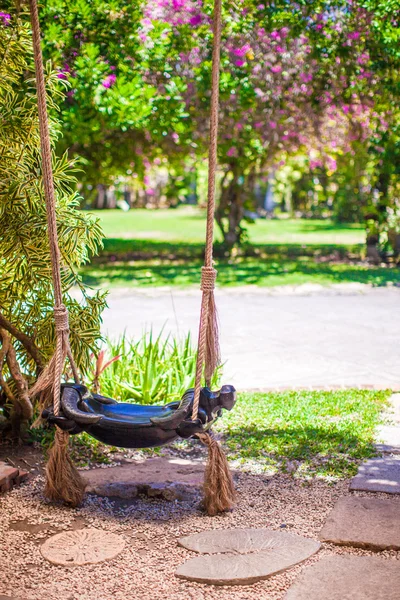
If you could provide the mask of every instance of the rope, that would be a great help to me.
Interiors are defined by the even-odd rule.
[[[48,366],[31,391],[33,395],[50,382],[47,380],[52,377],[54,412],[57,416],[60,411],[60,397],[59,388],[66,356],[68,356],[76,382],[79,382],[78,371],[72,355],[69,340],[69,333],[68,312],[66,307],[63,303],[61,279],[61,254],[59,249],[56,216],[56,204],[52,165],[51,143],[49,131],[47,105],[41,44],[41,39],[37,0],[30,0],[30,8],[37,93],[42,166],[42,173],[47,219],[47,228],[50,251],[54,297],[55,302],[54,311],[56,338],[56,351]]]
[[[221,15],[221,0],[215,0],[214,7],[213,28],[212,76],[211,95],[210,130],[208,169],[207,220],[206,231],[205,258],[201,281],[202,298],[198,342],[195,382],[195,391],[192,415],[193,420],[197,419],[198,415],[199,404],[203,366],[208,354],[213,365],[206,365],[206,385],[209,386],[213,372],[219,359],[218,342],[218,333],[216,321],[216,313],[214,301],[214,289],[217,272],[213,267],[213,248],[215,201],[215,186],[217,163],[218,119],[219,103],[219,82],[221,35],[222,24]],[[211,341],[210,339],[210,313],[213,321],[214,337]]]

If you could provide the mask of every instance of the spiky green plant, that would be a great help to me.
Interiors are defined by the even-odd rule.
[[[3,400],[12,406],[11,412],[17,422],[32,416],[32,408],[27,391],[29,380],[34,380],[53,351],[55,339],[52,308],[54,303],[51,280],[51,269],[47,236],[45,202],[43,196],[39,133],[30,26],[27,13],[16,10],[0,20],[0,342],[0,382]],[[98,221],[88,214],[78,210],[79,196],[74,189],[76,165],[65,155],[59,158],[53,153],[53,163],[57,208],[57,222],[62,263],[62,282],[65,302],[70,314],[71,345],[79,369],[85,374],[88,370],[91,352],[96,351],[96,342],[100,335],[99,327],[101,312],[105,304],[104,294],[88,295],[79,275],[79,269],[102,244],[102,233]],[[57,113],[57,101],[63,94],[62,81],[47,63],[45,73],[48,105],[52,116]],[[50,129],[53,146],[61,131],[60,124],[51,116]],[[80,288],[81,298],[79,302],[70,292],[73,286]]]
[[[119,359],[112,363],[100,376],[101,394],[120,400],[146,404],[162,403],[180,399],[185,391],[194,386],[196,361],[196,351],[192,344],[190,335],[181,341],[169,336],[164,337],[161,333],[155,338],[151,331],[144,334],[140,340],[136,341],[130,340],[124,336],[117,341],[108,341],[108,354],[112,357],[119,355]],[[216,386],[220,375],[220,370],[218,370],[211,385]]]

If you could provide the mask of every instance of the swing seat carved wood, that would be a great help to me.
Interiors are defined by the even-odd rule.
[[[236,392],[233,386],[225,385],[216,393],[205,387],[201,388],[197,418],[193,419],[194,388],[187,390],[180,401],[172,402],[161,406],[120,403],[112,399],[90,392],[85,386],[77,384],[65,384],[61,386],[60,414],[55,416],[53,408],[44,409],[42,415],[48,422],[73,435],[84,431],[103,443],[117,447],[136,448],[157,447],[171,442],[179,437],[186,439],[198,434],[205,433],[222,413],[222,409],[231,410],[236,403]]]

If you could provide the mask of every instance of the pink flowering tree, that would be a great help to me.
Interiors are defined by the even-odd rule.
[[[396,19],[384,3],[367,0],[363,4],[341,0],[301,2],[239,0],[224,4],[220,96],[220,136],[219,140],[220,196],[217,220],[227,246],[231,247],[243,240],[245,211],[252,208],[254,182],[258,175],[275,169],[285,157],[306,156],[305,168],[323,170],[333,176],[362,147],[376,155],[376,180],[383,172],[380,154],[394,121],[393,99],[397,93],[386,84],[397,59],[393,47]],[[189,162],[194,166],[205,158],[207,149],[211,62],[211,18],[212,4],[210,0],[149,0],[137,3],[126,0],[104,2],[95,0],[85,11],[80,0],[47,0],[43,13],[45,52],[56,62],[60,78],[67,79],[70,86],[63,109],[64,145],[85,158],[88,180],[101,179],[111,181],[117,176],[132,173],[140,178],[148,192],[152,192],[151,171],[153,165],[161,162],[176,170]],[[378,30],[384,4],[387,10],[382,16],[387,26]],[[391,174],[385,185],[390,187]]]
[[[272,6],[251,1],[243,1],[227,7],[224,14],[223,44],[221,65],[219,162],[222,175],[217,221],[227,246],[231,247],[240,242],[244,232],[242,224],[246,209],[251,208],[254,180],[258,173],[274,168],[283,156],[304,153],[310,157],[309,164],[310,169],[326,165],[333,172],[336,167],[336,157],[352,151],[352,144],[367,139],[370,133],[374,103],[369,90],[379,83],[368,68],[370,58],[366,48],[370,27],[369,12],[361,10],[352,10],[339,3],[311,3],[306,7],[294,4],[287,8],[284,3]],[[176,153],[204,154],[208,133],[208,118],[210,91],[210,56],[211,40],[209,3],[189,0],[153,0],[147,4],[140,34],[145,47],[153,49],[160,35],[170,40],[169,54],[150,57],[145,80],[157,90],[161,112],[169,107],[160,100],[169,99],[169,90],[175,90],[182,98],[181,118],[169,122],[168,133],[161,138],[164,147],[172,146]],[[158,132],[155,126],[150,134],[157,136]]]

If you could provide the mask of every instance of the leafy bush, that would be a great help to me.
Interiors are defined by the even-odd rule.
[[[131,400],[136,403],[151,404],[168,402],[180,399],[185,391],[189,388],[194,387],[196,361],[196,351],[192,344],[190,334],[181,342],[169,336],[165,338],[161,334],[155,337],[151,331],[144,334],[139,341],[129,340],[124,336],[116,342],[108,340],[107,344],[109,353],[113,356],[121,355],[119,359],[111,364],[100,377],[101,393],[121,401]],[[220,373],[218,371],[213,381],[213,386],[217,386]]]
[[[0,380],[1,391],[0,404],[8,403],[16,434],[21,420],[26,421],[31,418],[33,411],[27,387],[40,372],[53,352],[55,341],[52,286],[45,204],[42,181],[36,90],[33,75],[32,43],[27,14],[22,10],[5,16],[0,24],[0,103],[2,114],[0,122]],[[100,315],[105,303],[104,294],[88,295],[78,272],[102,244],[102,232],[97,219],[79,211],[79,197],[75,190],[74,163],[65,155],[60,158],[53,154],[53,164],[64,299],[70,314],[71,346],[79,369],[84,375],[90,365],[90,354],[95,351],[100,332]],[[57,112],[57,102],[63,95],[58,75],[47,63],[45,75],[48,105],[52,114]],[[52,145],[56,142],[60,132],[60,124],[52,117],[49,123]],[[78,286],[82,294],[82,302],[76,301],[69,292],[72,286]]]

